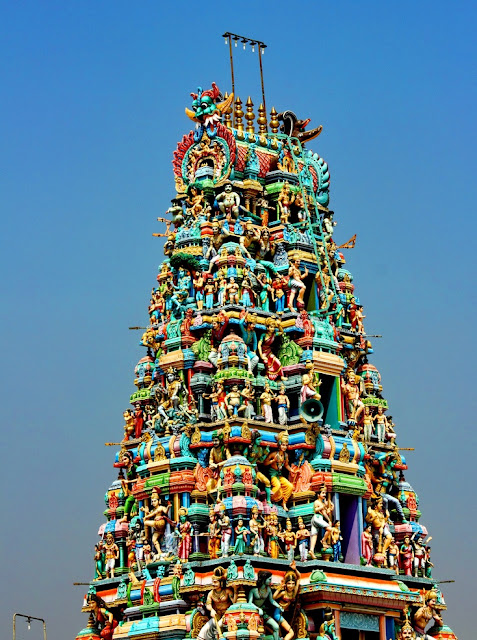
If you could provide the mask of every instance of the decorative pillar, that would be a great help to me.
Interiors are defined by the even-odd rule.
[[[242,101],[238,96],[235,101],[235,123],[237,131],[241,134],[240,138],[243,139],[243,133],[244,129],[243,120],[244,113],[242,109]]]
[[[255,118],[253,111],[253,103],[250,96],[249,96],[246,102],[246,111],[245,118],[247,122],[246,131],[249,134],[253,134],[255,131],[253,122]],[[249,135],[249,140],[251,136]]]
[[[341,639],[341,635],[340,616],[340,610],[335,608],[334,613],[335,629],[337,637]]]
[[[380,615],[379,618],[379,636],[380,640],[387,640],[386,633],[386,619],[385,615]]]

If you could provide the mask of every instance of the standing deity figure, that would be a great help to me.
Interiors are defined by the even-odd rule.
[[[95,566],[95,575],[94,580],[101,580],[103,577],[103,573],[105,568],[104,565],[105,550],[103,541],[99,541],[95,546],[95,552],[94,556]]]
[[[248,534],[250,534],[250,530],[245,526],[242,518],[239,518],[237,525],[234,530],[236,535],[235,540],[234,555],[242,555],[246,552]]]
[[[285,296],[286,280],[278,274],[274,276],[272,286],[272,299],[275,304],[275,311],[277,314],[281,314],[285,311],[286,294]]]
[[[141,508],[145,515],[144,525],[152,528],[153,532],[152,537],[152,542],[158,557],[162,552],[160,542],[163,537],[165,530],[167,519],[171,505],[169,501],[166,506],[161,504],[159,492],[157,488],[153,488],[151,494],[151,509],[147,505]]]
[[[202,398],[211,400],[211,408],[210,413],[212,421],[221,420],[226,418],[226,412],[223,411],[223,406],[220,402],[222,399],[223,391],[223,385],[219,384],[214,384],[211,394],[202,393]]]
[[[247,420],[252,419],[255,415],[255,410],[254,403],[255,397],[255,393],[249,380],[245,385],[244,389],[240,392],[245,406],[244,417]]]
[[[269,382],[265,382],[264,390],[260,396],[262,415],[266,423],[273,423],[273,417],[271,403],[275,396],[271,390]]]
[[[270,232],[267,227],[262,227],[260,233],[260,237],[255,255],[255,260],[259,262],[266,270],[269,273],[275,274],[278,271],[272,261],[275,254],[275,247],[270,238]]]
[[[212,322],[212,328],[210,337],[211,341],[211,350],[209,354],[209,360],[216,368],[219,354],[218,350],[226,331],[229,321],[228,316],[221,310],[218,315],[213,317]]]
[[[406,535],[400,548],[399,557],[399,562],[401,569],[403,569],[405,575],[412,575],[412,571],[414,558],[414,550],[413,546],[411,542],[410,536]]]
[[[188,513],[188,509],[182,506],[179,510],[179,522],[176,529],[176,534],[179,540],[178,545],[177,554],[180,560],[183,562],[188,560],[192,547],[192,526],[187,517]]]
[[[373,538],[375,542],[375,546],[377,553],[384,554],[385,559],[384,563],[386,567],[387,562],[386,558],[387,550],[391,543],[392,536],[390,532],[388,522],[389,516],[389,512],[384,509],[382,496],[375,496],[371,498],[366,516],[365,521],[372,526]]]
[[[126,544],[128,548],[131,548],[132,557],[132,561],[136,563],[137,571],[141,571],[141,563],[144,558],[144,546],[147,541],[142,525],[141,520],[137,518],[129,532],[128,539]],[[132,567],[132,563],[128,566]]]
[[[294,560],[294,556],[297,543],[297,539],[296,534],[293,530],[291,520],[288,518],[286,522],[286,526],[285,531],[280,532],[279,536],[284,543],[288,561],[291,564]]]
[[[283,471],[292,472],[287,451],[289,440],[289,436],[287,431],[283,431],[275,436],[279,448],[269,454],[263,464],[268,467],[271,481],[272,500],[275,502],[281,502],[285,511],[288,511],[287,503],[293,492],[293,484],[283,475]]]
[[[271,380],[275,380],[279,377],[283,378],[283,369],[280,361],[276,355],[274,355],[273,350],[276,350],[275,341],[277,336],[283,334],[282,326],[280,321],[270,317],[265,321],[266,331],[262,335],[258,343],[258,352],[265,365],[267,377]]]
[[[443,621],[436,608],[438,597],[437,592],[430,590],[425,597],[425,604],[417,610],[413,617],[413,623],[414,629],[418,635],[422,640],[432,640],[434,636],[429,634],[433,632],[430,628],[429,633],[426,632],[426,628],[433,619],[434,621],[434,626],[443,626]]]
[[[276,513],[272,512],[268,516],[266,524],[266,530],[268,539],[267,550],[268,553],[271,558],[275,559],[279,557],[279,526],[278,517]]]
[[[193,284],[195,292],[195,297],[197,308],[200,312],[203,308],[204,302],[204,289],[205,281],[202,272],[199,272],[193,280]]]
[[[133,507],[136,501],[132,492],[130,486],[136,483],[137,479],[137,469],[134,460],[133,454],[129,451],[123,451],[120,461],[123,468],[125,468],[126,474],[126,478],[122,478],[121,483],[123,492],[126,499],[125,500],[123,516],[118,522],[128,522]]]
[[[377,414],[375,415],[374,420],[376,428],[376,432],[379,442],[383,443],[386,439],[387,423],[387,419],[384,413],[384,407],[380,405],[377,410]]]
[[[306,290],[306,286],[303,280],[309,273],[306,267],[303,273],[300,270],[300,259],[297,258],[293,260],[292,259],[288,274],[289,276],[289,283],[290,291],[288,305],[291,310],[295,311],[304,308],[304,297]],[[296,303],[297,309],[294,308],[295,296],[296,298]]]
[[[226,513],[224,507],[220,514],[218,519],[218,523],[220,527],[221,535],[221,539],[220,552],[222,557],[228,557],[230,548],[230,544],[232,533],[232,528],[230,518]]]
[[[362,558],[366,561],[367,566],[371,565],[373,556],[373,543],[372,528],[370,524],[368,524],[361,535],[361,554]]]
[[[227,459],[229,459],[231,455],[229,449],[224,443],[224,436],[222,431],[214,431],[212,437],[212,443],[213,445],[209,457],[209,468],[211,469],[212,473],[207,483],[207,489],[208,493],[217,493],[217,497],[221,484],[221,477],[220,475],[221,469]]]
[[[331,532],[332,522],[333,505],[330,499],[327,498],[327,493],[326,486],[322,485],[313,506],[314,514],[311,520],[310,553],[311,558],[315,559],[315,547],[321,527],[326,530],[325,536]],[[322,544],[324,539],[323,537]]]
[[[224,186],[224,191],[217,196],[216,199],[221,213],[225,214],[228,220],[233,216],[236,220],[239,216],[240,210],[240,196],[233,190],[233,186],[231,182],[226,182]]]
[[[234,589],[226,587],[227,576],[227,572],[225,568],[221,567],[215,567],[212,577],[212,589],[209,591],[206,602],[206,608],[210,614],[210,619],[201,629],[198,636],[198,640],[207,640],[222,635],[222,627],[223,617],[226,611],[236,600],[236,594]]]
[[[220,526],[213,506],[209,511],[209,521],[207,533],[208,537],[208,551],[210,559],[217,559],[219,552],[220,548],[221,536]]]
[[[309,545],[310,531],[306,527],[305,523],[301,515],[298,519],[298,530],[296,533],[296,538],[299,551],[300,557],[301,562],[305,562],[308,557],[308,551]]]
[[[279,393],[274,399],[278,404],[278,421],[280,425],[286,425],[288,421],[288,414],[290,407],[290,401],[286,392],[286,388],[283,382],[280,386]]]
[[[239,389],[238,385],[234,384],[231,389],[231,390],[225,397],[225,402],[227,410],[229,416],[237,416],[244,412],[247,408],[246,404],[242,403],[242,393]]]
[[[166,389],[168,398],[167,407],[166,411],[172,409],[176,412],[178,410],[180,401],[180,394],[184,391],[184,387],[182,382],[176,370],[172,367],[167,371],[166,378]]]
[[[114,540],[114,536],[110,531],[106,535],[104,544],[105,556],[105,562],[106,560],[105,568],[106,578],[114,578],[114,574],[116,562],[119,558],[119,549],[117,545]]]
[[[340,521],[336,521],[332,527],[330,531],[330,539],[331,547],[333,551],[333,562],[339,562],[341,553],[341,542],[342,540],[340,526]]]
[[[239,285],[236,281],[234,276],[231,276],[227,285],[226,286],[226,303],[238,305],[239,303]]]
[[[253,506],[251,512],[251,518],[249,521],[249,528],[251,535],[251,545],[253,549],[253,554],[256,556],[260,556],[264,551],[264,542],[262,534],[262,530],[266,527],[266,524],[259,522],[259,515],[258,506]]]
[[[347,382],[341,381],[341,386],[342,392],[345,398],[345,403],[348,422],[356,423],[356,414],[361,405],[363,404],[360,397],[361,394],[359,381],[356,380],[356,375],[353,370],[349,370],[348,375]]]
[[[291,206],[295,200],[295,196],[290,190],[290,186],[288,182],[284,182],[279,195],[278,200],[278,208],[280,216],[280,220],[282,224],[287,225],[289,217],[291,214]]]
[[[361,405],[357,410],[355,414],[355,418],[357,422],[361,422],[363,424],[361,425],[363,436],[363,440],[366,442],[371,442],[371,438],[374,430],[374,419],[369,405]]]
[[[418,577],[420,569],[421,571],[422,577],[426,577],[426,571],[427,549],[426,545],[433,537],[429,537],[425,542],[424,537],[421,532],[415,532],[411,538],[411,544],[413,545],[414,553],[414,576]]]
[[[393,536],[390,545],[388,548],[388,567],[396,572],[397,575],[399,575],[399,560],[400,550]]]

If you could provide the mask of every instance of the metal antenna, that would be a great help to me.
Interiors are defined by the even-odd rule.
[[[234,67],[233,54],[232,39],[236,47],[239,41],[243,44],[243,48],[245,49],[247,44],[251,45],[253,53],[256,45],[258,50],[259,66],[262,95],[262,102],[265,114],[266,112],[266,105],[264,84],[263,71],[262,57],[267,46],[264,42],[254,39],[249,38],[230,32],[226,32],[222,35],[225,39],[225,44],[229,46],[229,51],[231,74],[232,91],[235,97],[235,84]],[[232,116],[232,123],[235,127],[235,110]]]

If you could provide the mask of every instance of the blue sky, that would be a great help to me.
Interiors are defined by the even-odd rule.
[[[190,103],[189,93],[216,81],[223,91],[230,89],[227,49],[220,35],[226,30],[258,38],[269,44],[263,60],[268,107],[293,110],[324,128],[313,147],[330,164],[331,204],[338,222],[336,237],[341,243],[357,232],[357,248],[346,255],[358,295],[365,306],[367,331],[384,335],[375,341],[373,362],[381,372],[401,446],[414,446],[406,476],[420,496],[423,519],[432,536],[436,579],[457,581],[444,589],[449,609],[444,618],[461,638],[471,637],[475,557],[470,537],[477,524],[472,476],[476,451],[473,323],[475,319],[475,201],[476,93],[475,8],[470,3],[418,2],[269,2],[161,4],[153,1],[1,2],[0,207],[2,226],[2,304],[1,327],[4,476],[3,486],[4,594],[0,602],[2,628],[8,628],[14,610],[47,618],[49,640],[72,639],[88,620],[80,611],[83,589],[71,583],[88,581],[93,575],[93,548],[102,519],[104,493],[115,475],[112,450],[103,443],[121,439],[123,411],[133,388],[133,368],[144,352],[138,346],[139,335],[126,327],[146,323],[148,298],[161,257],[161,242],[150,234],[161,230],[155,218],[163,214],[174,194],[171,161],[174,145],[190,127],[183,108]],[[250,93],[257,107],[261,98],[255,57],[237,48],[236,86],[243,103]],[[20,626],[18,640],[38,637]]]

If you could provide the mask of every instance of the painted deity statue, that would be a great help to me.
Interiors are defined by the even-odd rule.
[[[287,452],[289,439],[288,432],[284,431],[277,435],[276,438],[278,449],[269,454],[263,464],[268,467],[271,483],[272,501],[281,503],[284,510],[288,510],[287,503],[291,496],[293,491],[293,484],[283,475],[283,471],[292,472]]]

